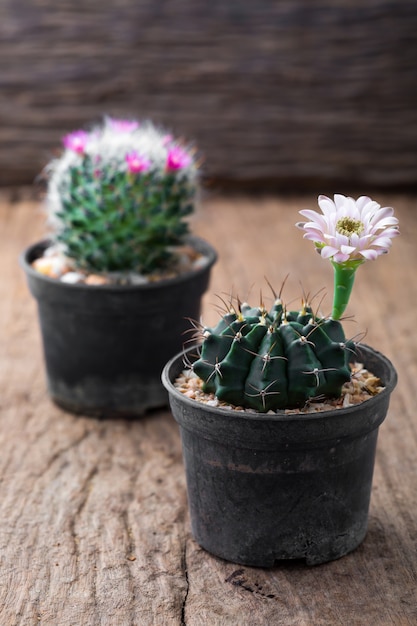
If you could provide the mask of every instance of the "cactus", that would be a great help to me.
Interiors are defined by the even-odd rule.
[[[192,213],[197,186],[197,165],[192,151],[150,123],[106,118],[101,125],[93,128],[90,132],[76,131],[64,137],[65,150],[61,156],[50,163],[45,170],[48,180],[46,197],[53,242],[59,243],[64,253],[79,269],[92,272],[135,272],[146,274],[166,268],[171,263],[174,248],[181,244],[189,229],[186,217]]]
[[[324,195],[318,196],[322,215],[308,209],[299,212],[309,221],[296,224],[304,231],[304,237],[313,241],[322,258],[331,260],[335,272],[332,317],[323,317],[315,313],[305,297],[300,311],[288,311],[281,299],[281,291],[278,297],[272,289],[275,301],[269,313],[261,302],[259,307],[253,308],[238,301],[235,307],[231,301],[225,314],[214,329],[194,325],[203,336],[198,359],[191,365],[194,372],[203,381],[202,390],[214,394],[218,399],[230,404],[254,409],[262,413],[284,409],[301,408],[312,399],[340,397],[343,384],[351,379],[350,357],[355,351],[355,341],[346,339],[340,319],[348,304],[356,269],[366,260],[372,260],[389,251],[392,238],[399,234],[398,223],[391,207],[382,207],[365,195],[355,200],[336,193],[333,200]]]
[[[287,311],[280,298],[276,298],[271,310],[267,311],[263,304],[254,308],[238,301],[235,307],[233,303],[214,329],[202,327],[203,340],[199,358],[192,365],[193,371],[203,380],[203,391],[214,394],[218,399],[236,406],[251,408],[263,413],[289,408],[302,407],[311,399],[322,397],[340,397],[342,385],[350,379],[349,356],[354,347],[353,342],[346,340],[341,323],[328,317],[322,317],[314,313],[310,305],[304,302],[299,311]]]

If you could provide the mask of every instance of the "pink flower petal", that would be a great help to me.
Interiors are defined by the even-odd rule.
[[[318,203],[324,215],[327,215],[335,211],[335,207],[334,203],[331,199],[326,196],[322,195],[320,195],[318,199]]]
[[[321,234],[317,232],[311,231],[309,231],[304,234],[303,238],[308,239],[306,240],[311,240],[318,243],[325,243],[325,242]]]
[[[321,256],[324,258],[330,258],[336,254],[338,253],[338,249],[330,246],[326,246],[321,249]]]
[[[382,247],[386,247],[386,248],[390,247],[392,243],[391,238],[387,237],[379,237],[374,240],[372,244],[374,246]]]
[[[356,247],[346,245],[342,245],[340,249],[340,251],[344,254],[349,256],[350,254],[356,250]]]
[[[173,141],[174,138],[173,137],[171,134],[167,134],[163,136],[162,140],[162,144],[165,146],[166,146]]]
[[[334,255],[333,260],[333,261],[337,263],[341,263],[345,262],[349,260],[349,256],[348,254],[344,254],[340,252],[338,252]]]
[[[356,200],[356,204],[361,212],[364,208],[371,200],[369,197],[365,196],[361,196]]]
[[[387,217],[380,220],[375,224],[375,228],[379,229],[383,229],[387,227],[388,226],[392,226],[398,224],[398,222],[397,218],[393,217]]]
[[[337,249],[339,249],[339,248],[337,244],[337,237],[334,236],[329,234],[325,234],[324,233],[323,238],[327,245],[329,245]]]
[[[89,136],[87,132],[82,130],[76,130],[64,136],[62,140],[65,147],[79,154],[84,154],[85,150],[88,140]]]
[[[191,162],[191,156],[184,150],[180,146],[175,146],[169,149],[167,156],[166,166],[168,170],[177,170],[182,169],[188,166]]]
[[[325,218],[321,215],[314,211],[308,209],[300,211],[301,215],[309,220],[306,224],[306,227],[310,228],[314,226],[319,229],[323,232],[328,229],[328,225]]]
[[[375,250],[371,249],[365,249],[367,250],[360,251],[360,253],[365,259],[370,260],[374,260],[377,258],[378,254],[379,253]]]
[[[319,243],[326,243],[324,239],[322,234],[316,231],[308,230],[310,231],[305,232],[303,236],[303,239],[307,239],[311,241],[316,241]]]
[[[345,196],[341,194],[335,194],[334,197],[334,203],[337,209],[338,209],[342,208],[345,204],[347,199],[346,196]]]
[[[370,222],[377,222],[382,219],[393,216],[393,209],[390,207],[383,207],[385,208],[380,208],[374,212],[370,216]]]
[[[139,122],[135,120],[109,118],[109,125],[114,131],[119,132],[131,132],[139,127]]]
[[[125,158],[129,172],[134,174],[146,172],[151,167],[151,162],[145,157],[139,154],[135,151],[127,154]]]

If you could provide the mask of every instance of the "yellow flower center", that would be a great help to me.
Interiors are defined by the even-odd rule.
[[[348,237],[354,234],[360,235],[363,230],[364,230],[364,226],[362,222],[353,218],[349,217],[340,218],[336,224],[336,229],[339,233]]]

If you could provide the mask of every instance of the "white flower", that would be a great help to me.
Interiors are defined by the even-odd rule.
[[[323,195],[319,195],[318,202],[323,214],[307,209],[299,212],[310,221],[296,224],[305,231],[304,238],[314,241],[322,257],[330,259],[336,263],[344,263],[348,261],[355,261],[374,260],[380,255],[388,252],[393,237],[399,234],[398,221],[393,215],[393,209],[389,207],[381,207],[378,203],[366,196],[362,196],[355,200],[340,194],[334,194],[334,201]]]

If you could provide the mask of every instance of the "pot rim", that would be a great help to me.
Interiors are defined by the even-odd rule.
[[[191,408],[200,405],[204,412],[220,417],[224,417],[249,421],[270,422],[304,421],[309,422],[324,420],[331,415],[340,418],[349,417],[357,412],[359,408],[370,403],[381,402],[388,398],[395,387],[398,379],[397,373],[391,361],[384,355],[367,344],[359,344],[357,349],[363,349],[369,354],[375,355],[386,367],[390,375],[389,379],[382,381],[385,387],[381,392],[358,404],[343,408],[339,408],[313,413],[285,413],[285,410],[280,410],[275,413],[259,413],[252,409],[237,411],[232,408],[214,407],[187,397],[178,390],[172,382],[173,374],[177,376],[185,367],[178,370],[179,361],[184,362],[184,357],[197,346],[192,346],[171,358],[164,367],[161,376],[162,382],[169,394],[176,398],[180,402]]]
[[[35,252],[46,248],[50,244],[51,240],[46,238],[32,244],[25,248],[21,253],[19,257],[19,263],[25,273],[35,279],[43,281],[47,283],[52,284],[64,289],[71,289],[77,291],[90,291],[125,292],[141,290],[154,290],[162,288],[167,285],[172,286],[187,281],[191,276],[196,277],[206,272],[215,264],[218,258],[218,254],[214,247],[206,240],[196,235],[191,234],[184,237],[184,243],[192,246],[198,251],[200,251],[199,246],[203,249],[203,254],[207,257],[207,262],[201,266],[181,273],[174,277],[162,279],[157,281],[132,285],[107,284],[97,285],[91,285],[80,283],[73,284],[64,282],[40,273],[33,268],[30,262],[40,257]]]

